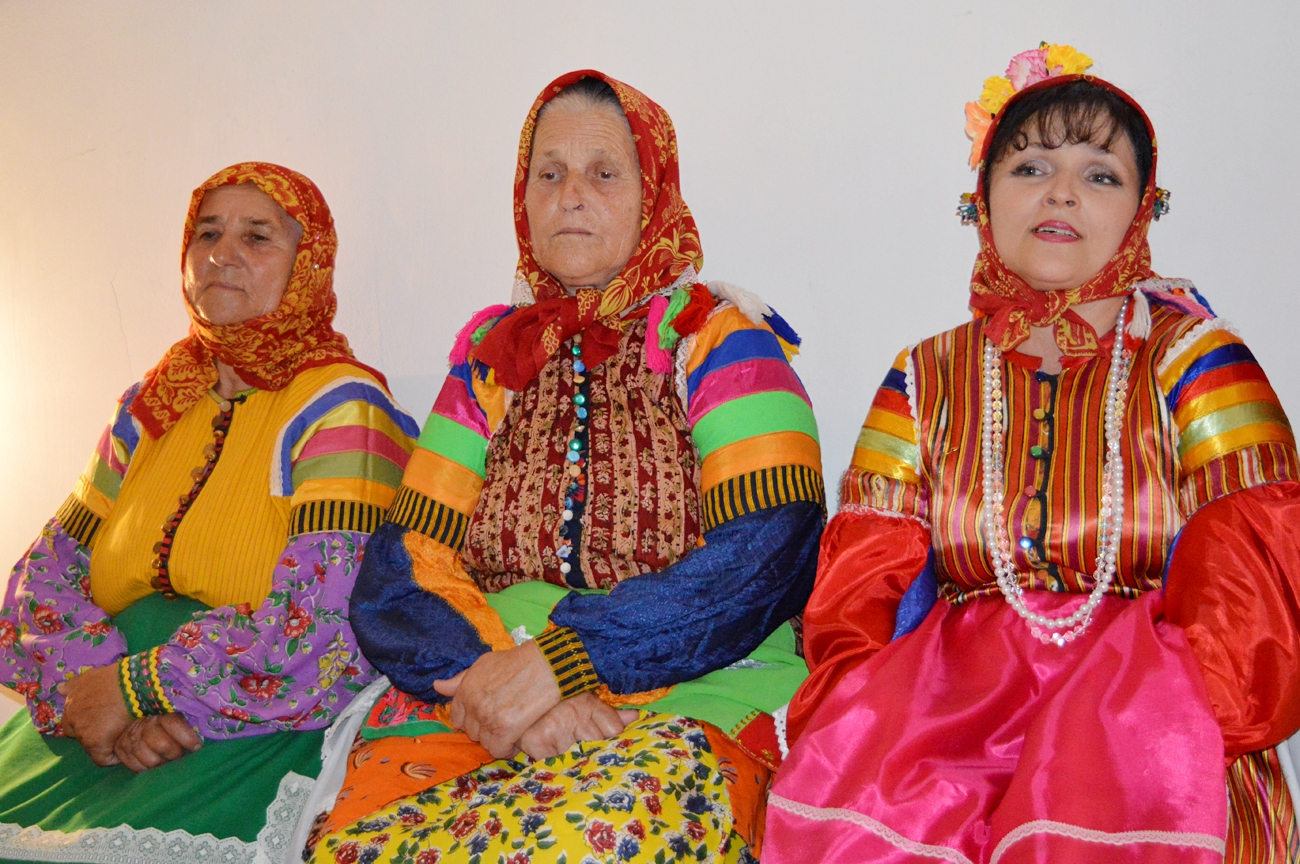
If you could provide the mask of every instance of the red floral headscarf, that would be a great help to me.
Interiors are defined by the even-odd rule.
[[[984,140],[973,202],[976,206],[980,246],[971,279],[970,305],[975,314],[990,316],[984,332],[1005,352],[1027,340],[1030,326],[1053,327],[1057,344],[1066,356],[1084,356],[1096,353],[1102,342],[1091,326],[1069,308],[1074,305],[1130,293],[1137,282],[1154,276],[1147,236],[1156,200],[1156,139],[1149,119],[1134,99],[1110,83],[1091,75],[1063,75],[1043,80],[1016,93],[998,113]],[[1085,80],[1115,93],[1135,108],[1146,124],[1152,143],[1152,166],[1134,219],[1114,257],[1094,276],[1077,288],[1044,292],[1036,291],[1005,265],[994,246],[984,190],[990,148],[998,124],[1007,114],[1008,108],[1025,95],[1079,80]]]
[[[493,368],[496,382],[516,391],[531,382],[564,341],[579,333],[584,334],[584,360],[596,367],[616,349],[621,333],[621,314],[645,298],[671,285],[689,267],[702,268],[702,252],[696,225],[680,193],[677,144],[673,125],[665,110],[632,87],[594,70],[580,70],[561,76],[547,86],[533,104],[522,130],[514,186],[514,215],[519,253],[517,278],[528,284],[537,302],[512,313],[491,329],[474,351],[475,359]],[[601,79],[614,89],[630,126],[638,154],[642,183],[641,237],[625,268],[603,289],[581,289],[572,298],[552,275],[543,270],[533,255],[525,201],[533,137],[540,108],[568,86],[586,77]]]
[[[337,304],[332,282],[337,240],[330,210],[315,183],[295,171],[268,163],[250,162],[231,166],[215,174],[193,192],[186,219],[182,245],[182,268],[204,193],[221,186],[251,183],[270,197],[303,227],[294,267],[277,310],[230,326],[206,323],[182,292],[191,323],[188,336],[171,347],[145,378],[129,410],[155,439],[162,436],[188,409],[200,401],[218,381],[215,359],[230,365],[244,381],[262,390],[280,390],[304,369],[342,362],[352,364],[383,379],[382,375],[354,358],[345,338],[331,327]]]

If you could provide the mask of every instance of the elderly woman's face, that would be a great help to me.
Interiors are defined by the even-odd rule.
[[[639,243],[642,198],[640,169],[636,149],[626,122],[612,110],[598,108],[574,113],[557,106],[543,114],[534,134],[525,201],[533,253],[540,266],[556,278],[565,288],[590,287],[604,288],[622,269]]]
[[[1142,191],[1133,147],[1126,133],[1116,135],[1108,152],[1090,141],[1046,149],[1035,131],[1031,133],[1025,150],[1012,150],[993,166],[990,177],[989,210],[994,245],[1005,264],[1035,290],[1046,291],[1076,288],[1097,274],[1116,254],[1136,214]]]
[[[184,287],[191,304],[205,320],[214,325],[234,324],[272,312],[277,309],[292,272],[303,228],[272,199],[250,183],[219,187],[206,192],[198,210],[194,232],[185,254]]]

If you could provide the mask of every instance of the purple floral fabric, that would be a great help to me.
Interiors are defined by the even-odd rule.
[[[62,735],[63,698],[55,689],[59,683],[82,669],[111,664],[125,655],[126,643],[106,612],[91,601],[89,591],[89,552],[65,531],[57,519],[52,519],[12,570],[0,610],[0,649],[3,659],[0,682],[25,696],[36,728],[44,734]]]
[[[159,651],[159,673],[167,700],[208,738],[225,739],[292,729],[324,728],[376,674],[360,653],[347,618],[348,601],[369,534],[335,531],[304,534],[291,539],[273,573],[271,592],[261,605],[222,606],[197,615],[180,628]],[[125,655],[126,643],[106,612],[92,603],[89,596],[89,552],[52,520],[11,574],[0,615],[0,649],[5,660],[0,682],[24,694],[38,731],[58,735],[63,703],[54,686],[84,668],[112,664]]]

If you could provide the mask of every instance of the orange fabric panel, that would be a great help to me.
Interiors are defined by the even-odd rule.
[[[918,521],[867,512],[839,513],[829,524],[821,540],[817,582],[804,614],[804,648],[810,674],[791,701],[787,721],[787,738],[793,744],[818,706],[847,672],[869,658],[892,639],[900,599],[925,566],[930,537]]]
[[[483,479],[473,471],[443,456],[416,446],[405,469],[403,484],[468,516],[473,514],[483,485]]]
[[[447,546],[415,531],[407,531],[403,541],[412,562],[412,577],[420,587],[441,597],[469,622],[477,631],[480,638],[494,650],[506,650],[516,646],[497,613],[488,604],[482,592],[465,571],[458,554]]]
[[[1280,743],[1300,727],[1300,548],[1289,535],[1300,522],[1300,483],[1286,482],[1248,488],[1208,503],[1192,516],[1175,545],[1167,579],[1165,608],[1167,619],[1183,628],[1202,668],[1212,704],[1223,730],[1227,759]]]
[[[819,444],[803,432],[786,431],[769,433],[737,441],[719,448],[706,457],[701,468],[701,491],[705,492],[725,480],[765,468],[789,464],[807,466],[821,473],[821,457]]]
[[[761,848],[764,835],[767,793],[773,772],[750,756],[731,738],[711,724],[701,723],[718,762],[720,770],[728,782],[727,789],[733,817],[733,828],[749,845],[751,854],[757,859],[761,856]]]

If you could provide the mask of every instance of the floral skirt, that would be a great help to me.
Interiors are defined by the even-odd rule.
[[[311,860],[318,864],[388,862],[399,864],[500,864],[606,862],[752,862],[747,841],[761,833],[761,809],[768,773],[710,725],[685,717],[646,713],[614,739],[580,743],[558,757],[544,760],[497,760],[392,803],[317,840]],[[410,776],[411,764],[381,759]],[[737,814],[732,797],[744,812]]]

